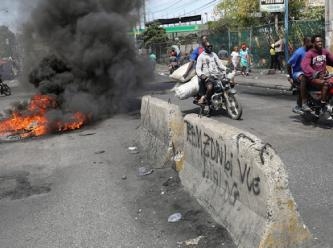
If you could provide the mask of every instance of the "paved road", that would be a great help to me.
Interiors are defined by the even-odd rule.
[[[238,86],[240,100],[243,104],[243,115],[241,121],[235,121],[223,115],[212,117],[213,118],[248,131],[254,134],[264,141],[270,143],[280,156],[285,164],[289,175],[289,182],[291,191],[298,205],[301,214],[306,223],[316,238],[323,242],[333,246],[333,197],[331,192],[333,192],[333,166],[331,152],[332,148],[333,132],[332,133],[333,124],[321,123],[308,123],[304,124],[299,116],[295,115],[291,110],[295,103],[295,98],[288,89],[288,84],[283,87],[265,87],[256,83],[255,79],[248,78],[248,83],[242,80]],[[190,99],[180,101],[171,93],[165,91],[156,96],[180,105],[184,113],[198,112],[198,109],[192,104]],[[165,78],[158,78],[163,85],[174,85]],[[271,81],[262,76],[261,81],[271,85]],[[277,82],[282,85],[284,82],[278,79]]]
[[[140,122],[139,105],[132,106],[133,111],[125,115],[118,115],[77,131],[24,140],[16,142],[0,142],[0,248],[7,248],[70,248],[74,247],[125,248],[188,247],[185,242],[201,236],[198,247],[235,247],[225,229],[215,223],[203,209],[184,191],[174,170],[170,168],[156,169],[152,174],[142,177],[137,176],[139,167],[150,167],[149,162],[144,160],[140,152],[136,154],[129,153],[128,147],[136,145],[138,128]],[[6,109],[12,102],[29,98],[30,94],[19,88],[13,87],[13,96],[0,98],[0,110]],[[184,216],[180,222],[168,223],[168,216],[178,211]]]

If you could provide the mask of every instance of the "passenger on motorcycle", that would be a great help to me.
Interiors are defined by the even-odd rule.
[[[325,76],[327,73],[326,65],[333,66],[333,55],[328,50],[323,47],[322,37],[320,35],[316,35],[311,38],[311,42],[313,43],[313,48],[308,51],[302,61],[301,66],[305,76],[309,79],[309,83],[314,87],[322,91],[321,100],[323,105],[327,102],[327,94],[329,86],[329,83]]]
[[[206,35],[202,35],[200,41],[200,46],[194,49],[190,56],[190,62],[186,71],[183,76],[185,78],[186,78],[196,62],[199,56],[204,50],[204,44],[208,41],[208,37]]]
[[[297,106],[293,108],[295,112],[299,112],[300,109],[304,111],[311,111],[310,107],[307,104],[307,97],[308,99],[306,80],[307,80],[303,72],[301,67],[301,63],[307,51],[312,48],[311,38],[309,37],[305,37],[303,41],[303,46],[297,49],[292,55],[288,61],[287,65],[288,77],[288,81],[291,83],[292,87],[295,87],[300,89],[297,100]]]
[[[208,103],[210,99],[214,92],[214,81],[211,80],[210,77],[217,74],[221,74],[221,70],[225,70],[227,69],[218,58],[217,54],[212,51],[213,46],[207,41],[204,45],[204,52],[200,54],[197,60],[196,69],[196,73],[200,79],[198,84],[201,84],[199,88],[201,91],[199,92],[200,98],[197,104],[203,104]]]

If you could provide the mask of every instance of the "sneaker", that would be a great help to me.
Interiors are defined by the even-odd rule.
[[[297,114],[303,114],[302,108],[297,105],[296,106],[292,108],[292,111]]]
[[[308,112],[312,111],[311,110],[311,108],[305,103],[303,104],[302,105],[302,110]]]

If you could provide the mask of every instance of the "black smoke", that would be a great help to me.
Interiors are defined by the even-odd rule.
[[[29,68],[29,80],[42,94],[58,94],[63,109],[67,111],[79,111],[88,112],[96,117],[107,114],[116,113],[127,101],[130,92],[136,92],[142,83],[151,73],[147,62],[138,56],[134,44],[134,37],[130,34],[138,19],[137,11],[140,7],[141,0],[40,0],[32,12],[30,20],[25,27],[26,44],[31,45],[26,48],[26,61],[34,68]],[[40,58],[37,63],[30,62],[36,58]]]

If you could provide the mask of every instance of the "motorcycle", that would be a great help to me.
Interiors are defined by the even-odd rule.
[[[305,120],[312,120],[316,121],[320,119],[322,117],[327,120],[333,120],[333,75],[329,75],[324,78],[328,81],[329,85],[327,94],[328,98],[328,100],[326,104],[321,103],[321,98],[322,94],[321,90],[316,89],[309,87],[308,90],[308,98],[307,103],[311,110],[312,111],[302,111],[301,115],[302,115]]]
[[[236,96],[237,92],[233,86],[232,88],[231,78],[230,74],[221,74],[215,75],[209,79],[213,81],[214,87],[214,92],[210,99],[208,100],[206,104],[198,104],[198,97],[194,97],[193,103],[201,107],[200,110],[199,115],[206,115],[209,117],[214,111],[218,111],[222,110],[226,111],[229,117],[235,120],[239,120],[242,115],[242,107]]]
[[[0,82],[0,94],[3,95],[7,96],[11,95],[11,90],[9,86],[5,83],[1,81]]]

